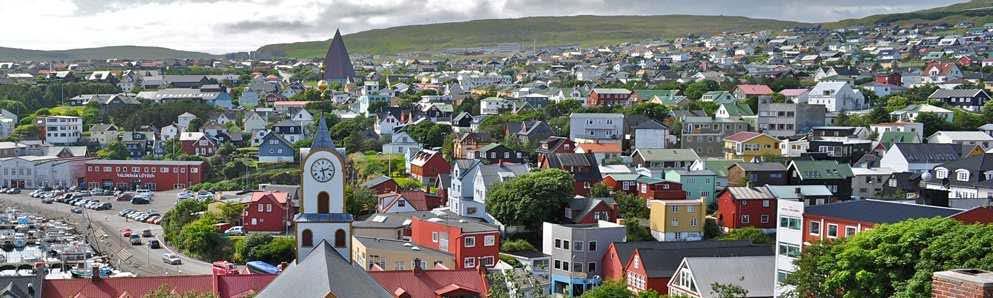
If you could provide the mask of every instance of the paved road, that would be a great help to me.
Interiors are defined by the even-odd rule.
[[[150,249],[146,244],[151,238],[143,238],[143,245],[130,245],[128,240],[120,235],[120,230],[127,227],[138,233],[144,229],[150,229],[157,240],[164,244],[162,226],[132,221],[118,215],[118,211],[128,208],[142,210],[153,209],[163,214],[174,206],[177,200],[176,191],[156,192],[150,205],[133,205],[128,202],[117,202],[111,197],[90,197],[105,202],[111,202],[114,207],[110,210],[95,210],[85,209],[82,214],[70,213],[71,206],[62,203],[44,204],[40,199],[32,198],[27,193],[18,195],[0,194],[0,205],[14,207],[50,218],[63,218],[76,223],[81,231],[89,231],[86,225],[92,226],[92,237],[100,240],[90,243],[101,253],[112,257],[112,262],[117,268],[143,276],[156,275],[210,274],[211,264],[181,255],[173,248],[165,246],[160,249]],[[168,252],[179,254],[184,264],[178,265],[169,265],[162,262],[161,255]]]

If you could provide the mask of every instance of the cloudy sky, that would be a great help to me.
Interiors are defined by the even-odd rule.
[[[881,13],[902,12],[951,4],[962,0],[617,0],[172,0],[3,0],[4,26],[0,26],[0,47],[8,47],[51,50],[116,45],[160,46],[178,49],[219,53],[253,50],[264,44],[328,39],[339,26],[344,34],[371,29],[405,25],[483,19],[534,16],[590,14],[601,15],[646,15],[669,14],[731,15],[813,22],[830,21]]]

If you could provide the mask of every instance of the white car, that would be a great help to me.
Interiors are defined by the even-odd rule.
[[[178,265],[182,264],[182,260],[178,257],[180,256],[170,253],[166,253],[162,255],[162,259],[164,263],[172,265]]]
[[[182,191],[177,194],[177,198],[180,200],[189,199],[193,197],[194,195],[192,192],[188,191]]]
[[[225,235],[238,236],[243,235],[245,234],[243,226],[235,226],[228,229],[224,232]]]

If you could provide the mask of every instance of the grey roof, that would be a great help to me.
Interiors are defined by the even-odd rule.
[[[374,177],[368,180],[362,184],[362,187],[367,188],[375,187],[376,186],[391,180],[393,179],[389,177],[384,175],[379,175],[381,176]]]
[[[489,186],[493,185],[498,182],[501,182],[501,173],[505,173],[502,175],[512,174],[515,176],[520,176],[526,174],[530,170],[527,164],[505,163],[497,163],[499,164],[480,165],[480,173],[483,177],[484,185]]]
[[[875,200],[854,200],[821,205],[809,206],[805,208],[804,213],[814,215],[828,216],[843,219],[848,219],[865,222],[870,222],[879,224],[884,223],[892,223],[915,218],[947,217],[965,210],[952,208]]]
[[[984,91],[980,89],[941,89],[939,88],[932,93],[928,98],[934,98],[938,99],[945,98],[972,97],[976,96]]]
[[[730,243],[726,245],[715,244],[698,247],[681,247],[673,249],[653,249],[639,248],[638,251],[649,277],[671,277],[684,258],[689,257],[720,257],[743,256],[774,256],[774,246],[754,245],[746,241],[743,243]]]
[[[750,200],[771,199],[775,199],[775,196],[771,193],[764,187],[728,187],[724,190],[731,193],[734,199],[741,200]]]
[[[470,172],[469,170],[481,163],[479,160],[473,159],[458,159],[453,162],[454,167],[458,169],[461,176],[457,178],[461,179]]]
[[[961,158],[966,149],[963,148],[972,148],[972,146],[967,146],[956,144],[917,143],[897,143],[893,145],[898,148],[906,160],[910,163],[919,163],[923,162],[930,163],[939,163],[957,160]]]
[[[736,165],[749,172],[758,171],[785,171],[787,170],[786,166],[780,163],[776,162],[747,163],[743,162],[736,163]]]
[[[802,197],[808,197],[819,196],[828,197],[834,195],[827,186],[823,185],[765,185],[765,187],[768,191],[770,193],[778,199],[799,199]]]
[[[350,261],[345,259],[330,245],[326,241],[322,241],[302,260],[298,260],[290,265],[259,293],[257,297],[326,297],[329,293],[336,297],[380,297],[387,298],[392,296],[364,271],[358,267],[352,265]]]
[[[691,271],[694,279],[702,298],[716,297],[710,286],[715,283],[728,284],[733,284],[747,290],[749,297],[772,297],[775,271],[775,256],[737,256],[733,257],[688,257],[684,259],[685,264]]]
[[[585,216],[590,212],[599,204],[603,202],[608,205],[612,205],[616,204],[613,198],[608,197],[598,198],[587,198],[574,198],[569,201],[569,207],[572,213],[572,220],[580,219]]]
[[[626,265],[636,249],[648,250],[648,249],[671,250],[690,250],[723,247],[747,247],[752,245],[751,240],[715,240],[662,242],[651,240],[653,241],[643,241],[615,242],[613,243],[619,259],[622,265]]]
[[[644,160],[649,161],[694,161],[700,159],[696,152],[692,149],[650,149],[642,148],[636,150],[635,153],[640,154]]]

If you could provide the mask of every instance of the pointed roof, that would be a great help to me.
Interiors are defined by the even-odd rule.
[[[261,298],[270,297],[326,297],[331,294],[335,297],[379,297],[386,298],[393,297],[368,274],[342,257],[334,248],[325,241],[321,241],[314,249],[302,259],[292,263],[255,297]]]
[[[335,145],[331,138],[324,115],[322,114],[320,117],[319,122],[317,126],[317,132],[315,133],[311,148],[316,149],[320,148],[323,149],[335,149]]]
[[[345,81],[354,79],[355,75],[355,71],[351,62],[346,48],[339,30],[337,30],[332,40],[324,61],[324,70],[323,79],[327,81]]]

